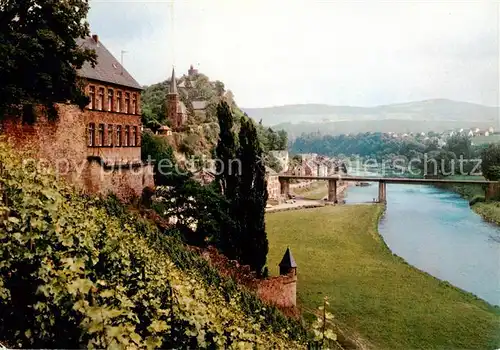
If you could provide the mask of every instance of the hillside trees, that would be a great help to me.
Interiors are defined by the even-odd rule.
[[[145,126],[154,130],[163,124],[168,124],[166,117],[166,106],[167,86],[167,82],[166,81],[152,85],[143,90],[141,97],[142,107],[142,121]]]
[[[238,131],[241,118],[244,114],[234,101],[233,93],[225,88],[224,83],[217,80],[213,82],[209,80],[207,76],[199,73],[189,78],[181,77],[178,81],[184,81],[189,88],[179,88],[180,99],[185,105],[188,112],[187,125],[198,135],[199,142],[189,145],[190,141],[185,140],[183,149],[178,151],[188,151],[194,155],[209,154],[212,148],[217,144],[218,126],[217,107],[220,101],[225,100],[233,114],[233,130]],[[164,124],[169,124],[166,114],[166,98],[168,82],[164,81],[147,87],[143,90],[141,98],[142,104],[142,121],[145,126],[155,130]],[[271,167],[278,172],[278,162],[269,155],[270,150],[286,150],[288,141],[286,132],[282,130],[277,131],[259,124],[257,130],[263,152],[267,155],[266,165]],[[203,100],[207,102],[206,109],[195,113],[192,102],[196,100]]]
[[[58,1],[41,1],[29,0],[25,1],[5,0],[0,5],[0,74],[0,113],[13,106],[24,105],[24,116],[33,116],[29,106],[36,104],[42,104],[48,108],[51,116],[55,115],[53,103],[70,101],[77,104],[83,108],[90,101],[84,94],[82,85],[77,76],[77,71],[87,61],[95,65],[95,52],[91,50],[82,48],[77,45],[76,39],[87,37],[90,33],[86,18],[89,7],[88,0]]]
[[[376,159],[378,163],[385,160],[404,159],[408,162],[412,160],[411,171],[416,170],[422,175],[432,175],[441,176],[459,173],[463,175],[468,174],[474,169],[475,162],[469,160],[478,156],[482,147],[472,146],[470,138],[458,135],[449,138],[444,146],[440,147],[436,138],[431,139],[413,138],[394,138],[387,134],[379,133],[361,133],[354,135],[323,136],[318,134],[305,134],[295,140],[292,145],[292,151],[299,153],[316,153],[331,156],[359,156],[363,158]]]
[[[260,123],[256,125],[258,137],[262,147],[263,151],[267,153],[268,151],[277,150],[286,150],[288,141],[287,134],[284,130],[275,131],[271,128],[265,127]],[[245,114],[245,116],[249,116]]]
[[[156,196],[153,207],[166,220],[172,219],[184,242],[197,246],[203,246],[210,244],[220,245],[220,231],[231,222],[231,218],[227,216],[228,210],[228,204],[224,197],[218,192],[214,185],[204,186],[193,179],[193,174],[187,169],[183,169],[176,161],[171,147],[164,137],[147,132],[143,134],[142,147],[142,158],[144,162],[153,161],[155,183],[157,187]]]

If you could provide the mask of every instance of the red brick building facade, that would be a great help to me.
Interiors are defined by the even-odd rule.
[[[141,160],[141,121],[140,98],[141,87],[94,35],[79,42],[79,44],[95,50],[97,54],[97,65],[93,68],[87,62],[78,73],[86,81],[85,92],[90,98],[90,104],[83,110],[74,105],[64,104],[57,105],[58,117],[54,120],[49,120],[41,107],[36,112],[36,122],[32,124],[24,123],[19,117],[4,118],[2,128],[9,142],[17,148],[30,150],[36,158],[45,160],[57,169],[59,174],[88,192],[105,194],[111,191],[126,201],[134,196],[140,196],[144,187],[154,185],[151,166],[144,164]]]

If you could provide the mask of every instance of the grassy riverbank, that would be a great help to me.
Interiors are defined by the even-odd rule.
[[[298,291],[299,303],[306,308],[313,309],[321,304],[324,295],[329,297],[332,310],[339,325],[355,338],[360,338],[375,348],[386,349],[444,348],[449,349],[495,349],[500,347],[500,310],[475,297],[410,266],[390,252],[377,232],[378,220],[383,207],[375,205],[359,205],[355,206],[328,206],[322,208],[267,214],[268,239],[270,244],[269,263],[271,273],[276,273],[276,268],[286,247],[290,246],[298,266]]]
[[[474,185],[468,184],[442,184],[437,187],[448,189],[457,193],[466,199],[470,201],[474,198],[484,198],[485,192],[483,185],[479,185],[475,184]],[[455,176],[449,176],[444,179],[449,180],[479,180],[481,181],[486,179],[481,176],[471,176],[457,175]]]
[[[310,184],[310,186],[306,187],[293,189],[292,192],[297,195],[304,198],[304,199],[319,200],[323,198],[327,195],[328,191],[328,183],[325,181],[317,181]]]
[[[471,202],[471,208],[487,221],[500,225],[500,201],[492,201],[484,202],[485,188],[481,185],[465,185],[456,184],[454,185],[447,185],[443,187],[457,193],[465,199]],[[481,176],[451,176],[446,179],[452,179],[459,180],[457,179],[476,180],[485,180],[485,178]]]

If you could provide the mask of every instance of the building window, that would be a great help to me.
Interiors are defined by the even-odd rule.
[[[108,146],[112,146],[113,144],[113,125],[109,124],[108,127],[107,136]]]
[[[129,146],[130,130],[130,128],[127,124],[127,126],[125,126],[124,145],[125,146]]]
[[[140,141],[139,139],[140,135],[140,131],[138,126],[136,126],[135,129],[135,145],[138,146],[140,145]]]
[[[108,104],[107,102],[108,111],[112,112],[113,111],[113,107],[114,93],[112,89],[108,89]]]
[[[99,88],[98,98],[97,103],[97,109],[99,110],[103,110],[104,92],[104,88]]]
[[[117,93],[116,100],[117,98],[116,105],[116,110],[117,112],[121,112],[122,110],[122,93],[121,91],[117,91]]]
[[[128,93],[125,93],[125,113],[129,114],[130,100],[130,93],[126,92]]]
[[[89,95],[90,99],[89,108],[91,109],[95,109],[95,88],[94,86],[90,86],[89,89]]]
[[[135,94],[132,94],[132,102],[131,113],[134,114],[138,114],[137,111],[137,94],[133,93]]]
[[[116,134],[116,146],[122,146],[122,129],[121,125],[117,125]]]
[[[88,146],[90,147],[94,146],[95,140],[95,125],[94,123],[90,123],[89,125],[88,132]]]
[[[99,124],[98,135],[98,146],[104,146],[104,124]]]
[[[136,146],[137,129],[137,127],[136,126],[132,126],[132,133],[130,145],[132,146]]]

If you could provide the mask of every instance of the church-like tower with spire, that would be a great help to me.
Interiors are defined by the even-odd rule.
[[[170,81],[169,88],[167,93],[166,110],[167,114],[167,118],[170,122],[171,126],[173,129],[181,127],[186,121],[187,117],[186,108],[182,102],[179,97],[179,93],[175,76],[175,70],[176,69],[172,68],[172,75]]]

